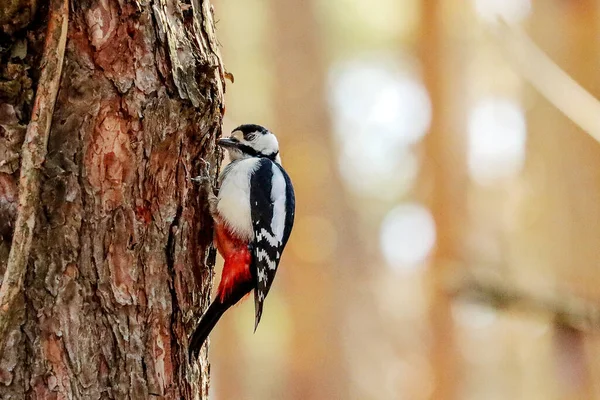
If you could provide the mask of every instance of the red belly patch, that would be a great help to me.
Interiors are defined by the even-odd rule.
[[[226,298],[230,295],[237,286],[252,280],[252,276],[250,271],[251,255],[246,241],[236,238],[223,222],[219,221],[215,221],[215,240],[216,246],[219,252],[224,259],[224,265],[221,280],[217,291],[217,295],[220,301],[224,303]]]

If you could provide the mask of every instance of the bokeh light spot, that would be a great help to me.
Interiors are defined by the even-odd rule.
[[[371,61],[351,61],[333,69],[330,78],[330,103],[334,112],[336,121],[352,122],[350,130],[336,128],[347,128],[346,124],[336,125],[335,131],[343,141],[350,135],[366,134],[373,137],[373,140],[385,140],[392,146],[414,144],[424,136],[429,128],[431,120],[431,106],[429,96],[422,82],[407,72],[401,70],[399,64],[387,59],[375,59]]]
[[[339,159],[339,169],[345,184],[355,193],[384,200],[393,200],[408,192],[418,175],[420,163],[418,157],[411,151],[407,149],[395,149],[388,146],[383,142],[374,142],[366,138],[357,138],[353,141],[343,146]]]
[[[497,320],[497,312],[492,307],[471,302],[459,302],[452,305],[452,313],[457,323],[463,326],[474,329],[482,329],[490,326]]]
[[[420,141],[427,132],[431,121],[431,105],[427,91],[420,81],[406,72],[401,71],[399,63],[386,59],[375,59],[368,61],[350,61],[332,70],[330,81],[330,102],[333,113],[334,129],[341,152],[339,166],[344,182],[357,194],[384,199],[396,198],[409,190],[416,178],[419,164],[410,146]]]
[[[422,265],[434,247],[436,239],[436,229],[434,220],[429,210],[418,203],[408,203],[397,206],[387,214],[381,226],[380,235],[380,243],[382,252],[389,266],[396,270],[410,271]]]
[[[527,129],[524,111],[521,106],[512,100],[499,98],[487,98],[480,101],[472,110],[469,119],[468,164],[470,176],[479,184],[486,184],[504,178],[514,176],[520,172],[524,164]]]

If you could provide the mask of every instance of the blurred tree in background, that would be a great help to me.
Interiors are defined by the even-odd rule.
[[[243,4],[215,0],[217,27],[228,70],[237,78],[227,96],[226,131],[243,122],[259,122],[273,129],[281,140],[283,161],[297,187],[299,217],[260,330],[249,336],[253,309],[245,304],[213,334],[213,398],[342,399],[600,399],[597,329],[599,325],[597,250],[600,145],[592,138],[596,110],[574,85],[578,82],[594,96],[599,97],[597,34],[600,5],[597,1],[458,0],[288,1],[249,0]]]

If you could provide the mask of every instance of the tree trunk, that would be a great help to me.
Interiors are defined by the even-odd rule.
[[[29,199],[34,205],[31,246],[18,247],[26,261],[19,295],[10,306],[11,324],[3,339],[5,345],[0,357],[0,399],[90,399],[207,398],[209,365],[205,351],[196,366],[187,363],[187,336],[209,299],[215,252],[211,250],[212,226],[205,203],[205,194],[189,178],[203,174],[205,160],[211,164],[211,176],[216,174],[215,138],[219,136],[223,111],[224,73],[215,36],[211,5],[208,0],[73,0],[67,13],[67,0],[3,0],[0,6],[0,275],[19,283],[19,275],[8,277],[18,235],[17,215],[24,211],[23,182],[39,184],[39,197],[33,192]],[[52,115],[45,159],[33,166],[33,179],[27,182],[25,148],[39,145],[29,141],[32,120],[40,117],[47,105],[38,98],[52,92],[45,85],[43,70],[51,64],[43,55],[54,46],[52,28],[61,17],[68,17],[66,49],[58,94]]]
[[[450,95],[461,91],[461,79],[445,79],[449,76],[461,78],[458,72],[463,68],[458,60],[450,58],[450,51],[445,40],[448,36],[448,16],[444,16],[442,2],[423,0],[421,15],[421,41],[419,47],[420,57],[423,67],[423,80],[431,98],[433,112],[430,130],[424,141],[423,177],[419,193],[432,212],[436,223],[436,248],[426,278],[429,295],[429,315],[431,338],[429,349],[429,359],[434,385],[429,398],[437,400],[451,400],[459,398],[460,360],[455,341],[454,323],[452,315],[451,298],[445,287],[445,277],[450,276],[453,270],[453,260],[464,259],[465,208],[466,201],[465,148],[463,130],[464,122],[456,118],[464,114],[463,103]]]

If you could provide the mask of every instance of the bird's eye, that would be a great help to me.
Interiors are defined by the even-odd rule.
[[[247,141],[251,141],[255,139],[256,135],[253,133],[247,133],[249,134],[244,134],[244,139]]]

